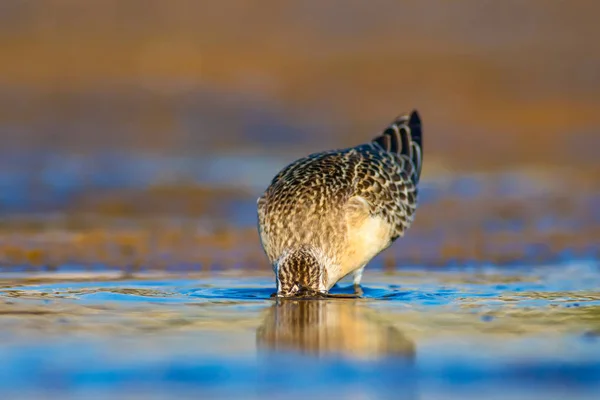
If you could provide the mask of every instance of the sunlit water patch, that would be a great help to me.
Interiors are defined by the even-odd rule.
[[[365,275],[364,296],[356,299],[300,300],[273,300],[274,283],[271,275],[244,276],[243,271],[182,277],[141,275],[131,279],[122,279],[117,275],[79,276],[54,282],[51,275],[34,280],[28,275],[0,282],[0,359],[0,394],[7,398],[38,398],[42,395],[66,398],[196,398],[200,397],[243,398],[285,397],[290,398],[483,398],[595,398],[600,392],[600,276],[597,263],[589,263],[529,268],[425,269],[415,268],[388,273],[373,271]],[[348,283],[335,288],[334,293],[351,293]]]

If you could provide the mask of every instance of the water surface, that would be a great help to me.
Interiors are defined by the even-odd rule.
[[[225,398],[405,398],[409,399],[480,398],[592,399],[600,393],[600,279],[597,262],[580,262],[561,265],[509,268],[482,267],[445,269],[417,268],[386,272],[373,268],[365,277],[364,297],[357,299],[304,300],[275,300],[270,297],[274,287],[271,276],[261,272],[235,271],[181,275],[165,274],[139,274],[127,280],[114,273],[15,274],[0,281],[0,320],[3,327],[0,348],[0,393],[7,398],[147,398],[151,399],[220,397]],[[342,283],[333,292],[350,293],[348,284]]]

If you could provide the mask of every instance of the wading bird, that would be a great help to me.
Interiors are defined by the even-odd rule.
[[[361,294],[360,283],[365,265],[375,256],[404,234],[412,222],[417,204],[417,189],[423,161],[423,142],[420,116],[414,110],[411,114],[400,116],[378,136],[368,143],[345,149],[315,153],[293,162],[276,175],[265,192],[258,200],[258,227],[262,245],[275,273],[278,297],[325,294],[341,279],[353,273],[355,292]]]

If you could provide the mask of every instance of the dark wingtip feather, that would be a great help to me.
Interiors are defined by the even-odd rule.
[[[411,112],[409,122],[410,125],[420,125],[421,123],[421,119],[419,114],[417,110],[416,109]]]
[[[377,143],[386,151],[406,156],[413,161],[415,172],[413,176],[415,183],[419,181],[422,164],[423,146],[422,124],[420,116],[417,110],[413,110],[410,114],[402,114],[390,125],[385,129],[381,135],[372,140]]]
[[[411,129],[411,140],[416,143],[417,143],[420,148],[422,156],[423,146],[422,124],[420,116],[417,110],[412,110],[409,121],[409,126]]]

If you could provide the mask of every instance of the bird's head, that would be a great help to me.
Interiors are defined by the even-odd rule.
[[[277,296],[281,297],[285,297],[323,293],[327,293],[327,272],[323,264],[316,255],[316,252],[308,248],[304,247],[289,252],[279,259],[276,264]]]

